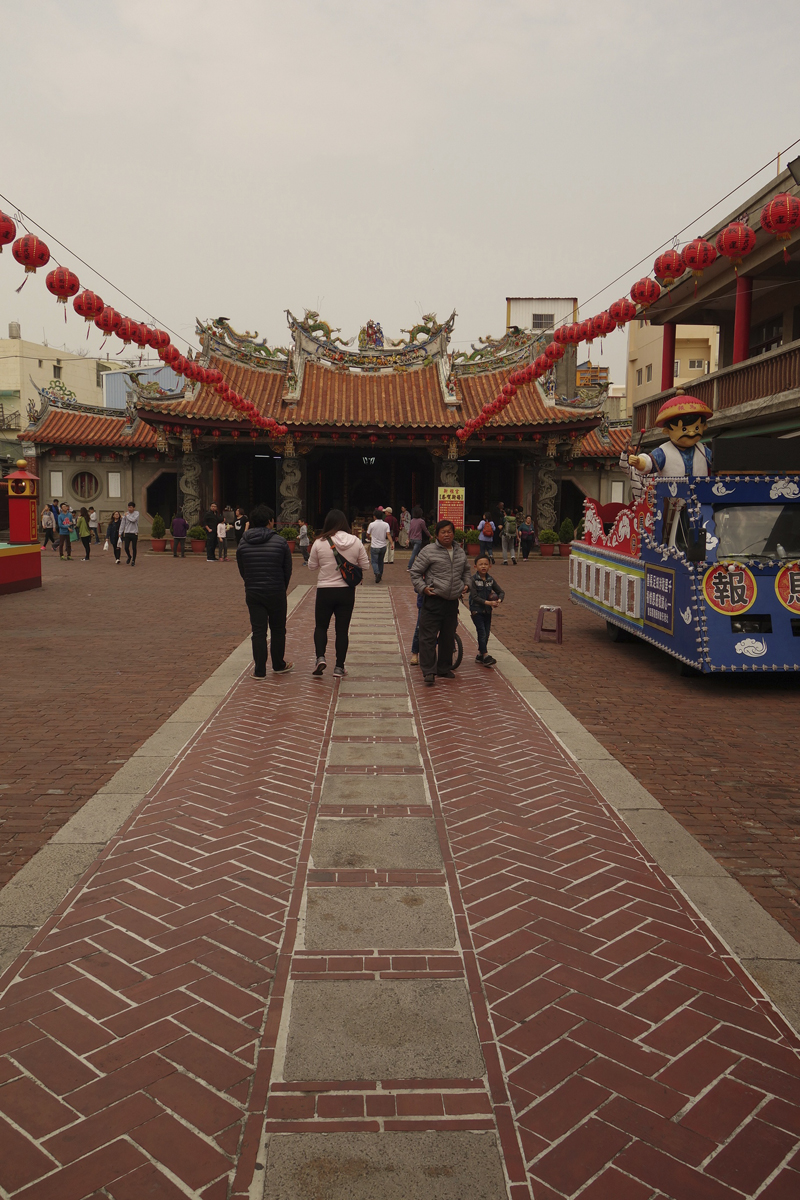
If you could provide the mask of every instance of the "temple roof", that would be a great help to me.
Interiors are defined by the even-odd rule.
[[[580,458],[587,457],[612,457],[618,459],[620,454],[628,447],[631,441],[632,426],[629,422],[623,425],[607,426],[601,426],[586,433],[582,438],[581,447],[576,456]]]
[[[51,406],[35,426],[18,435],[20,439],[30,443],[69,446],[106,446],[123,449],[147,449],[156,447],[156,433],[150,426],[137,419],[132,426],[127,417],[101,410],[95,414]]]

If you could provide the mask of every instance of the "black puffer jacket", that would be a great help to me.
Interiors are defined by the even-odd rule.
[[[244,582],[246,591],[265,593],[284,592],[288,587],[292,572],[291,556],[287,542],[272,529],[260,528],[250,528],[242,537],[236,552],[237,565]]]

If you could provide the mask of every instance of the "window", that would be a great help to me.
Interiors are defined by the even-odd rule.
[[[652,364],[648,364],[645,369],[645,382],[652,382],[653,372]]]
[[[675,360],[673,366],[673,372],[676,377],[680,375],[680,360]],[[691,362],[690,365],[691,368]]]
[[[690,370],[703,370],[704,366],[704,359],[689,359],[688,366]]]
[[[554,324],[554,313],[534,313],[532,315],[532,330],[545,330],[551,328]]]
[[[43,366],[43,360],[39,359],[38,362],[38,367],[41,369]]]
[[[109,472],[107,476],[107,489],[109,498],[121,498],[121,473],[117,472]]]
[[[778,315],[750,328],[749,356],[752,357],[766,353],[781,346],[783,339],[783,326],[782,315]]]
[[[100,486],[99,481],[95,475],[87,471],[80,471],[73,478],[71,484],[72,489],[75,495],[81,499],[88,500],[94,499],[98,494],[100,490]]]
[[[60,365],[54,365],[52,371],[52,378],[55,380],[60,380],[62,377],[62,369]]]
[[[638,369],[636,373],[636,378],[637,386],[641,386],[643,381],[643,369]]]
[[[612,481],[611,488],[611,503],[617,503],[622,504],[624,501],[624,486],[622,481]]]
[[[50,495],[51,499],[60,499],[63,495],[63,473],[60,471],[50,471],[49,475]]]

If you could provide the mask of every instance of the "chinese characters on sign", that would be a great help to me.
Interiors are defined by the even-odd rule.
[[[716,566],[709,569],[703,578],[703,592],[705,600],[714,611],[724,615],[736,615],[748,611],[755,601],[757,593],[756,581],[749,569],[739,564],[731,564],[727,566]]]
[[[777,597],[782,605],[792,612],[800,614],[800,562],[795,562],[782,567],[775,579],[775,589]]]
[[[647,565],[645,581],[645,601],[644,624],[673,635],[675,574],[673,569],[657,567]]]
[[[465,500],[465,488],[457,486],[451,487],[438,487],[438,520],[451,520],[457,530],[463,530],[464,526]]]

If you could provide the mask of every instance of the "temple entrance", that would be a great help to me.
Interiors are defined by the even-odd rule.
[[[177,475],[176,471],[163,471],[147,488],[146,499],[147,513],[151,518],[159,514],[163,519],[168,530],[172,519],[178,510],[178,498]]]
[[[370,447],[363,450],[340,449],[324,449],[310,455],[307,460],[306,489],[306,509],[308,519],[315,528],[320,527],[327,512],[332,508],[342,508],[350,520],[370,518],[375,507],[390,505],[397,515],[404,504],[409,510],[419,503],[428,514],[435,508],[435,464],[426,451],[376,450]]]
[[[476,526],[486,511],[494,509],[500,500],[504,501],[507,509],[513,509],[516,505],[516,464],[512,458],[495,455],[479,456],[479,452],[468,455],[464,465],[465,507],[465,523],[469,526]]]
[[[220,464],[222,491],[222,502],[225,507],[233,509],[240,505],[248,514],[256,505],[265,504],[277,512],[280,506],[277,494],[277,467],[281,460],[274,455],[267,444],[254,450],[230,451],[227,447],[220,453]]]

